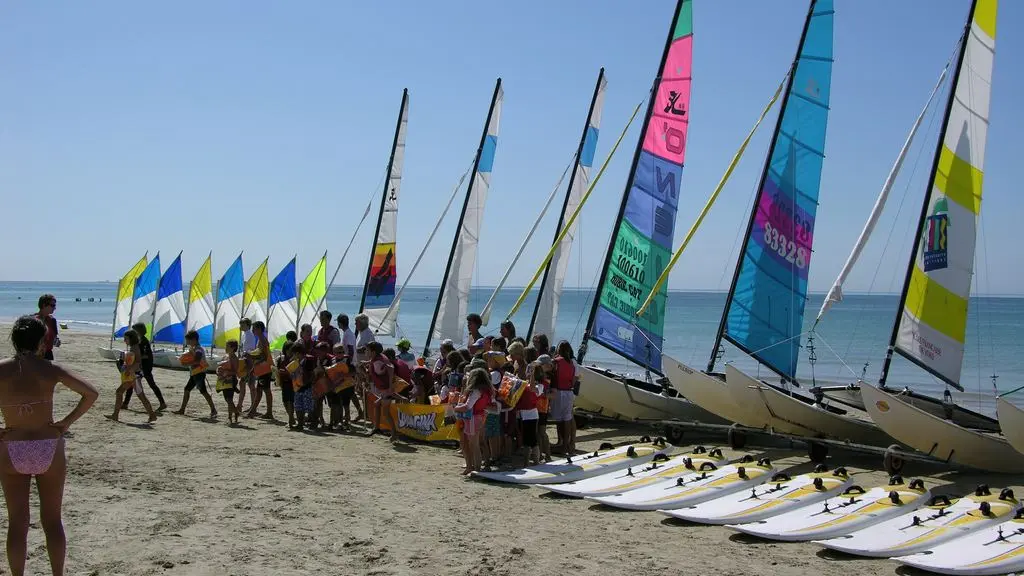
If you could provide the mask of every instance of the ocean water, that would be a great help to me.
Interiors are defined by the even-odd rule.
[[[832,309],[815,331],[815,363],[809,363],[806,338],[798,371],[800,382],[847,383],[859,376],[865,367],[868,381],[875,381],[881,368],[898,300],[898,295],[847,295],[845,301]],[[984,297],[971,299],[962,383],[966,393],[954,393],[959,403],[981,412],[994,413],[994,390],[1006,391],[1024,385],[1024,341],[1019,334],[1024,322],[1024,298]],[[49,291],[58,297],[57,319],[69,327],[63,337],[72,339],[75,332],[110,333],[116,283],[44,283],[0,282],[0,320],[10,320],[22,314],[35,312],[38,295]],[[666,315],[665,351],[679,360],[701,369],[706,365],[725,301],[725,292],[696,292],[672,291],[669,298]],[[436,302],[437,288],[409,287],[403,295],[399,316],[399,332],[413,341],[415,350],[421,349]],[[560,304],[556,338],[569,340],[576,349],[584,330],[594,291],[566,289]],[[946,385],[896,355],[888,378],[891,386],[909,386],[921,393],[939,396]],[[361,287],[335,286],[328,293],[327,308],[334,313],[357,314]],[[639,376],[644,370],[593,343],[588,350],[587,360]],[[498,295],[487,333],[497,333],[497,325],[518,299],[521,289],[507,288]],[[725,358],[749,373],[768,377],[771,373],[726,344]],[[521,333],[525,333],[532,313],[533,295],[512,319]],[[493,289],[480,287],[471,292],[470,310],[482,309]],[[823,295],[810,295],[806,314],[808,329],[821,304]],[[992,374],[998,376],[993,387]]]

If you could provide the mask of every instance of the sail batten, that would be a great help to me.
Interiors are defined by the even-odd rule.
[[[812,0],[791,70],[789,80],[742,246],[708,370],[713,371],[719,341],[723,338],[785,378],[794,379],[800,346],[816,215],[827,128],[830,92],[833,44],[833,18],[832,0]]]
[[[467,188],[466,196],[442,282],[439,296],[424,345],[424,356],[430,356],[429,345],[432,339],[450,338],[460,342],[466,315],[468,311],[470,292],[485,204],[489,189],[500,124],[503,96],[502,84],[500,77],[496,83],[485,125],[474,163],[474,169]]]
[[[600,130],[600,126],[607,83],[604,68],[600,68],[598,77],[587,118],[580,141],[562,209],[555,232],[556,250],[546,265],[527,335],[531,338],[533,334],[546,334],[551,341],[557,341],[555,330],[559,305],[576,229],[575,222],[569,224],[565,234],[561,233],[566,224],[567,215],[573,213],[580,204],[589,185],[591,172]]]
[[[635,315],[670,260],[689,122],[692,60],[692,0],[680,0],[677,4],[635,154],[601,276],[588,324],[587,337],[614,352],[656,373],[661,373],[661,350],[663,346],[665,305],[668,287],[661,287],[642,316]],[[584,344],[579,355],[582,360],[586,348]]]
[[[975,0],[966,24],[961,50],[934,159],[901,298],[900,308],[889,347],[959,390],[963,359],[969,298],[973,273],[978,217],[980,213],[995,39],[996,0]],[[885,383],[892,353],[886,358],[880,383]]]
[[[382,195],[375,237],[361,299],[360,311],[369,318],[369,326],[379,335],[395,335],[399,303],[396,298],[397,270],[396,260],[397,218],[399,197],[405,151],[406,133],[408,122],[408,89],[403,94],[388,167],[384,190]]]

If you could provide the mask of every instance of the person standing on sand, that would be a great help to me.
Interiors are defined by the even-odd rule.
[[[0,440],[6,447],[0,451],[0,479],[6,504],[8,526],[6,550],[11,574],[20,576],[24,575],[27,556],[27,537],[30,526],[30,494],[32,480],[35,476],[40,508],[40,521],[53,575],[63,575],[67,544],[62,519],[62,504],[67,467],[64,449],[64,436],[70,426],[89,410],[99,396],[96,388],[55,364],[45,360],[47,327],[38,317],[23,316],[15,322],[11,335],[16,357],[0,361],[0,403],[4,424],[0,431]],[[58,381],[81,397],[77,405],[66,417],[55,422],[53,418],[53,394]]]
[[[252,333],[256,339],[256,348],[248,353],[252,364],[252,377],[256,380],[257,386],[252,400],[250,410],[246,413],[246,418],[255,418],[261,401],[265,396],[267,405],[267,412],[258,416],[263,419],[274,420],[273,409],[272,384],[273,380],[273,359],[266,333],[266,325],[261,321],[257,321],[252,324]]]
[[[141,354],[138,347],[139,341],[139,336],[134,330],[130,329],[124,333],[124,341],[127,347],[120,369],[120,384],[117,390],[113,415],[108,415],[107,418],[114,421],[119,421],[119,415],[126,390],[133,387],[136,394],[146,410],[149,416],[148,422],[152,423],[157,420],[157,415],[144,393],[141,383]]]
[[[364,314],[360,314],[355,317],[355,332],[356,339],[355,344],[356,358],[354,363],[357,367],[370,359],[372,355],[367,348],[369,344],[376,341],[373,331],[369,327],[369,318]],[[371,389],[369,378],[366,372],[362,370],[358,370],[357,388],[356,397],[361,397],[368,398],[367,394]],[[357,416],[356,420],[362,420],[367,417],[370,408],[368,400],[364,411],[360,411],[357,404]]]
[[[225,347],[226,358],[219,363],[216,371],[217,379],[215,390],[222,393],[228,408],[228,425],[238,424],[240,415],[236,410],[233,398],[238,389],[238,375],[239,361],[237,356],[238,346],[237,340],[231,339],[226,342]]]
[[[357,346],[355,333],[349,327],[349,317],[344,314],[340,314],[337,319],[338,326],[341,332],[341,346],[342,350],[341,355],[347,358],[348,363],[354,366],[358,364],[358,357],[356,353]],[[357,413],[355,421],[364,419],[364,411],[357,390],[360,386],[355,386],[346,395],[355,406]],[[344,409],[348,410],[347,403]],[[358,373],[356,377],[358,379]]]
[[[58,323],[53,315],[57,306],[57,298],[52,294],[47,293],[41,296],[38,301],[38,311],[35,316],[44,323],[46,330],[46,334],[44,338],[44,359],[54,361],[53,347],[60,347],[60,342],[58,328]]]
[[[241,340],[241,357],[245,366],[245,374],[242,378],[239,387],[239,396],[236,405],[236,412],[241,413],[247,389],[252,400],[256,397],[255,387],[255,379],[252,373],[252,364],[250,358],[249,353],[255,350],[257,342],[255,335],[251,332],[252,324],[250,318],[244,317],[239,321],[239,327]]]
[[[317,342],[329,342],[332,353],[334,348],[341,343],[341,332],[331,324],[332,316],[331,312],[324,310],[319,313],[319,319],[321,326],[318,332],[317,338]]]
[[[190,398],[191,391],[197,388],[208,403],[211,412],[210,419],[216,418],[218,414],[211,396],[207,390],[206,377],[206,370],[208,366],[204,351],[199,342],[199,335],[197,331],[191,330],[185,334],[185,344],[189,351],[182,356],[182,364],[188,366],[190,376],[185,386],[180,409],[174,412],[175,414],[184,415]]]
[[[161,391],[155,382],[153,375],[153,353],[152,346],[146,335],[147,328],[145,324],[141,323],[136,323],[131,327],[139,336],[139,350],[141,355],[140,362],[142,376],[150,388],[153,392],[159,403],[157,411],[161,411],[166,410],[167,406]],[[122,404],[122,409],[127,409],[133,392],[131,388],[126,391],[124,402]]]

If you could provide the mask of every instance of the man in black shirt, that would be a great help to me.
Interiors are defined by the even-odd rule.
[[[139,349],[141,357],[141,368],[143,377],[153,392],[159,403],[158,411],[164,411],[167,406],[160,390],[153,377],[153,352],[151,344],[146,336],[147,328],[145,324],[137,323],[131,327],[139,336]],[[132,388],[126,392],[122,405],[122,409],[127,409],[132,395]]]

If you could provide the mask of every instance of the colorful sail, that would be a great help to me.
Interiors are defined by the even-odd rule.
[[[583,131],[563,206],[555,232],[557,247],[546,267],[528,333],[531,338],[533,334],[546,334],[552,342],[557,341],[555,331],[559,303],[561,296],[576,228],[575,223],[570,226],[568,231],[558,240],[568,215],[574,213],[590,183],[590,177],[598,139],[604,99],[607,83],[603,67],[599,73],[586,123]]]
[[[814,227],[823,161],[829,103],[833,47],[833,0],[813,0],[811,5],[758,191],[724,315],[722,336],[785,378],[792,379],[795,375],[802,331]]]
[[[314,333],[318,326],[317,317],[324,304],[327,292],[326,271],[326,253],[309,273],[300,285],[298,324],[294,327],[296,329],[303,324],[309,324],[314,327]]]
[[[376,237],[371,253],[369,268],[363,290],[360,311],[368,317],[370,328],[380,335],[394,335],[399,305],[395,298],[397,277],[396,258],[397,220],[398,204],[405,150],[406,133],[408,121],[408,90],[404,90],[388,168],[388,175],[381,200]]]
[[[287,332],[295,330],[298,314],[298,309],[296,285],[296,260],[294,256],[271,282],[269,292],[269,308],[267,324],[267,336],[273,350],[279,350],[283,346]]]
[[[179,345],[183,342],[185,331],[185,318],[187,313],[183,293],[181,263],[181,252],[163,274],[159,281],[153,328],[152,343],[169,343]]]
[[[249,278],[246,282],[243,298],[242,316],[249,318],[252,322],[261,321],[266,323],[269,292],[268,259],[265,259]]]
[[[973,273],[977,223],[981,205],[984,161],[995,43],[997,0],[975,0],[962,46],[961,58],[932,170],[928,193],[914,250],[912,265],[904,289],[904,303],[894,344],[897,351],[948,383],[959,387],[969,299]]]
[[[214,329],[214,346],[223,349],[227,341],[232,340],[239,341],[240,335],[239,322],[242,317],[243,306],[244,278],[242,256],[239,255],[218,282]]]
[[[476,262],[476,255],[498,138],[503,97],[500,77],[496,84],[484,131],[477,152],[473,174],[468,185],[466,197],[450,255],[441,286],[440,294],[430,326],[425,347],[425,355],[429,355],[429,344],[431,340],[449,338],[460,343],[463,339],[465,320],[468,310],[473,273]]]
[[[136,281],[146,268],[147,264],[147,256],[145,255],[119,280],[117,297],[112,328],[112,337],[121,338],[126,330],[130,328],[131,322],[130,320]]]
[[[692,0],[680,0],[677,5],[646,117],[642,138],[639,143],[602,273],[589,324],[588,337],[634,362],[660,374],[667,287],[662,286],[643,316],[636,317],[635,313],[651,290],[671,256],[690,112],[692,48]]]
[[[132,303],[130,324],[143,323],[146,327],[147,335],[152,336],[152,332],[157,296],[157,290],[161,276],[159,252],[136,280]]]
[[[208,256],[193,278],[190,287],[186,327],[186,331],[198,331],[201,347],[209,347],[213,345],[215,303],[212,288],[212,254]]]

